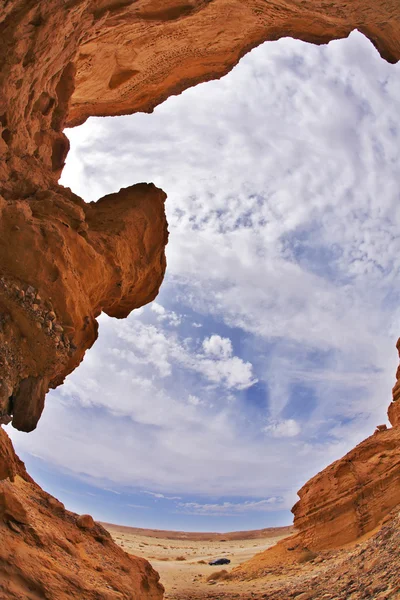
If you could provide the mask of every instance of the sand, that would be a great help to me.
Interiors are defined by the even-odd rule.
[[[288,527],[245,532],[234,532],[229,534],[172,532],[138,529],[102,523],[110,532],[113,538],[126,552],[148,559],[152,565],[159,573],[166,591],[165,600],[186,600],[197,597],[207,597],[212,589],[217,595],[217,588],[223,586],[224,593],[231,591],[233,597],[240,597],[245,588],[247,598],[253,584],[247,582],[242,584],[237,582],[211,583],[207,580],[211,574],[225,569],[229,572],[236,566],[262,551],[274,545],[279,541],[293,532],[293,528]],[[208,565],[209,560],[227,557],[232,561],[227,565],[217,567]]]

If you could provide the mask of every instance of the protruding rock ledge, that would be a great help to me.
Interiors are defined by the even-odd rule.
[[[0,198],[0,360],[1,377],[0,398],[0,419],[6,422],[11,414],[13,426],[27,432],[35,428],[44,406],[44,399],[49,387],[56,387],[81,361],[85,352],[97,338],[97,317],[102,311],[119,318],[126,317],[133,309],[144,305],[156,297],[165,272],[165,247],[168,237],[164,206],[166,195],[152,184],[139,184],[105,197],[95,203],[87,204],[60,186],[56,191],[40,192],[26,199],[15,202]]]

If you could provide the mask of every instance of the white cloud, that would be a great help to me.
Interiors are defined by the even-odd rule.
[[[236,356],[232,356],[232,345],[229,339],[220,337],[215,335],[202,341],[202,349],[195,350],[190,347],[190,340],[180,340],[175,333],[165,332],[152,325],[146,325],[133,319],[126,327],[118,328],[117,336],[130,346],[125,349],[114,348],[109,351],[120,359],[125,359],[132,364],[153,365],[162,377],[171,376],[174,364],[203,376],[211,382],[231,388],[244,389],[254,384],[257,380],[253,376],[251,363],[247,362]]]
[[[266,432],[270,432],[275,437],[292,437],[296,436],[300,433],[301,429],[300,425],[293,419],[285,419],[287,420],[277,421],[273,422],[266,426],[262,429]]]
[[[213,335],[203,340],[203,349],[206,355],[210,355],[219,358],[228,358],[232,356],[233,350],[231,340],[228,338],[223,338],[218,335]]]
[[[157,314],[157,321],[159,322],[166,321],[169,325],[177,327],[181,323],[182,317],[173,311],[168,311],[160,304],[156,302],[151,302],[151,310]]]
[[[151,310],[159,315],[164,315],[165,313],[166,312],[164,307],[158,303],[154,301],[151,305]]]
[[[188,514],[204,516],[218,516],[225,517],[238,516],[244,513],[259,512],[267,512],[279,508],[283,502],[283,498],[279,497],[270,497],[270,498],[257,501],[233,502],[228,502],[209,504],[204,504],[196,502],[191,502],[179,503],[178,507],[183,514]]]
[[[142,493],[149,495],[155,498],[156,499],[163,499],[172,501],[175,500],[181,500],[181,497],[179,496],[167,496],[163,494],[149,491],[143,491]]]
[[[188,401],[191,405],[195,406],[199,406],[197,405],[201,404],[201,400],[198,397],[191,394],[190,393],[188,397]]]

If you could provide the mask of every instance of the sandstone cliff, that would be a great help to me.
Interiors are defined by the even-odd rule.
[[[388,409],[388,416],[389,420],[393,427],[400,427],[400,372],[400,366],[399,366],[396,373],[396,383],[392,391],[392,401]],[[396,345],[400,359],[400,337]]]
[[[340,547],[361,537],[375,528],[390,511],[400,503],[400,404],[398,400],[400,396],[400,366],[396,374],[397,382],[393,389],[393,400],[388,409],[388,414],[393,428],[386,430],[384,426],[379,426],[374,434],[361,443],[344,457],[336,461],[306,483],[298,493],[300,499],[292,509],[294,516],[294,525],[301,535],[301,545],[314,549]],[[397,343],[400,358],[400,338]]]

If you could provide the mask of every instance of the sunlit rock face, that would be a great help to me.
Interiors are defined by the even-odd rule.
[[[388,415],[392,428],[387,430],[385,425],[378,426],[374,434],[361,443],[344,457],[333,463],[306,483],[298,493],[300,499],[292,509],[295,527],[300,531],[302,544],[313,549],[337,548],[355,540],[372,531],[393,508],[400,504],[400,488],[398,484],[400,475],[400,366],[396,373],[396,383],[393,389],[393,399],[388,409]],[[400,355],[400,338],[396,345]]]
[[[305,484],[299,492],[300,500],[293,508],[295,526],[302,534],[302,542],[304,546],[316,549],[337,548],[355,540],[374,529],[390,511],[400,503],[400,490],[398,483],[400,476],[400,428],[396,427],[385,431],[379,431],[365,440],[341,459],[335,462]]]
[[[130,311],[154,299],[158,292],[166,266],[164,250],[168,238],[164,207],[165,194],[151,184],[139,184],[103,198],[96,203],[87,204],[67,190],[60,187],[45,191],[39,190],[26,198],[13,201],[0,198],[0,362],[2,373],[0,392],[0,418],[4,422],[12,416],[13,425],[20,430],[29,431],[35,428],[43,408],[45,395],[50,387],[55,387],[80,363],[86,349],[92,345],[98,335],[96,318],[102,311],[119,318],[126,317]]]
[[[6,0],[0,7],[0,419],[28,432],[37,425],[48,388],[57,386],[77,366],[97,336],[96,316],[102,311],[120,318],[155,298],[165,271],[164,249],[167,239],[163,192],[150,185],[138,184],[90,205],[57,184],[69,147],[62,128],[82,123],[89,115],[113,115],[152,110],[158,103],[192,85],[227,73],[247,51],[264,41],[290,36],[318,44],[347,35],[355,27],[368,36],[385,59],[395,63],[400,57],[400,8],[397,0],[378,3],[374,0],[286,2],[274,3],[261,0],[64,0]],[[74,556],[73,543],[88,544],[87,553],[105,553],[104,546],[114,547],[99,529],[97,539],[74,529],[73,519],[40,490],[25,473],[2,430],[0,434],[0,483],[3,502],[0,524],[3,593],[9,598],[22,596],[28,588],[42,597],[55,597],[51,592],[64,576],[63,564],[68,554]],[[381,453],[383,462],[371,469],[371,477],[358,480],[372,490],[389,489],[398,429],[369,438],[363,451],[354,450],[356,460],[374,462]],[[121,565],[123,591],[131,586],[130,598],[157,599],[163,596],[155,574],[144,560],[133,568],[123,553],[112,549],[112,563]],[[327,482],[333,511],[350,515],[346,502],[340,500],[342,485],[357,486],[356,477],[345,459],[342,472],[330,470],[318,481]],[[316,509],[304,487],[296,518],[299,526],[306,530],[328,514]],[[93,599],[105,583],[100,577],[99,589],[86,590],[86,578],[79,582],[65,579],[56,597],[79,596]],[[26,549],[16,542],[16,535],[33,553],[29,571],[35,573],[34,581],[27,576],[26,563],[15,558],[19,551],[26,557]],[[385,494],[370,494],[377,498],[375,516],[367,519],[371,525],[386,509],[380,503]],[[22,508],[11,516],[8,507],[14,495]],[[18,569],[18,587],[12,588],[12,568]],[[398,425],[398,410],[390,408],[391,423]],[[343,529],[352,519],[345,515],[340,525]],[[350,528],[352,537],[360,533],[359,526]],[[54,546],[62,548],[55,556]]]
[[[400,366],[399,366],[396,373],[396,383],[392,391],[393,399],[388,409],[388,417],[393,427],[400,427]],[[396,345],[400,356],[400,338]]]

